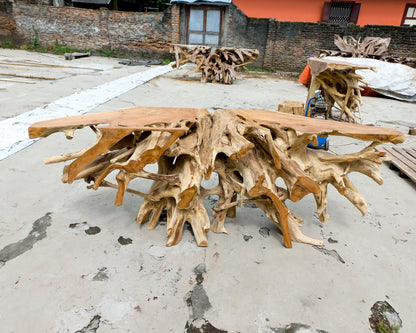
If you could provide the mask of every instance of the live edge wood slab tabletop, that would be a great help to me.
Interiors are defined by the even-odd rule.
[[[300,231],[300,224],[304,219],[294,215],[285,205],[285,200],[298,201],[311,192],[316,202],[318,215],[321,222],[328,221],[330,215],[326,212],[328,183],[333,186],[364,214],[367,207],[365,199],[348,177],[349,172],[360,172],[382,185],[379,167],[386,158],[385,153],[375,151],[374,147],[383,142],[402,143],[405,137],[401,132],[392,129],[341,122],[316,119],[265,110],[217,110],[214,114],[199,108],[135,107],[109,112],[75,116],[39,122],[29,127],[29,138],[46,137],[56,132],[64,132],[67,138],[72,138],[76,130],[88,126],[95,132],[97,138],[93,145],[78,152],[46,158],[45,163],[73,161],[64,167],[62,181],[68,184],[80,178],[91,185],[87,188],[97,189],[103,186],[117,189],[115,204],[121,205],[126,191],[144,197],[136,219],[141,224],[149,221],[149,229],[155,228],[163,211],[167,211],[167,246],[176,245],[181,239],[185,222],[191,224],[198,246],[208,246],[207,232],[226,233],[225,224],[226,217],[236,217],[236,207],[241,207],[244,202],[251,202],[264,211],[282,232],[284,245],[291,248],[293,241],[322,246],[322,241],[308,237]],[[317,145],[317,136],[325,137],[331,135],[345,136],[371,142],[367,147],[355,153],[341,155],[309,148],[309,143]],[[136,177],[154,180],[147,194],[127,186],[129,182]],[[211,221],[202,200],[209,195],[218,195],[218,201],[213,209]],[[202,180],[210,178],[214,171],[218,176],[218,185],[210,189],[202,187]],[[154,173],[143,170],[145,165],[158,164],[158,171]],[[118,170],[115,183],[106,179],[113,170]],[[278,178],[283,179],[284,185],[275,185]]]

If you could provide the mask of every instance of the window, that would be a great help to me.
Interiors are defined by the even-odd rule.
[[[219,45],[220,43],[222,26],[223,10],[217,7],[206,7],[197,6],[188,8],[188,38],[187,44],[214,45]]]
[[[401,24],[402,25],[407,25],[411,26],[416,25],[416,4],[407,4],[405,9]]]
[[[330,2],[325,2],[324,4],[322,16],[322,22],[332,23],[341,25],[345,26],[349,23],[357,23],[359,11],[360,11],[361,3],[356,3],[353,1],[332,1]]]

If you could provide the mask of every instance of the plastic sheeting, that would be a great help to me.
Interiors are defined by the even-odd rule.
[[[416,102],[416,69],[405,65],[394,63],[390,63],[374,59],[362,58],[329,57],[322,58],[322,59],[325,59],[335,63],[338,62],[346,63],[363,66],[374,67],[376,68],[376,72],[368,69],[362,70],[356,70],[356,73],[360,75],[368,82],[368,86],[375,91],[383,95],[397,99],[410,102]]]
[[[171,65],[156,67],[121,78],[62,98],[51,103],[21,114],[15,117],[4,120],[0,122],[0,160],[1,160],[30,145],[36,140],[29,139],[28,134],[28,127],[37,122],[57,118],[83,114],[108,101],[156,77],[172,71]]]

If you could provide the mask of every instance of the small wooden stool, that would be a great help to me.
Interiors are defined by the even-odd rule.
[[[281,104],[279,104],[278,109],[279,113],[280,112],[297,115],[302,115],[303,113],[304,107],[304,103],[296,101],[285,101]]]

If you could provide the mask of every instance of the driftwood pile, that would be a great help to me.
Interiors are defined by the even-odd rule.
[[[357,40],[351,36],[344,36],[342,39],[339,35],[335,35],[334,44],[342,51],[347,52],[351,52],[353,57],[365,57],[369,55],[381,55],[387,52],[391,39],[392,38],[370,37],[365,37],[361,42],[361,37]]]
[[[319,50],[319,58],[329,56],[352,57],[376,59],[392,63],[398,63],[411,66],[416,65],[416,58],[393,56],[386,54],[391,40],[391,38],[372,37],[366,37],[361,41],[360,37],[358,40],[351,36],[345,36],[341,38],[339,35],[335,35],[334,43],[340,50]]]
[[[63,181],[69,184],[80,178],[91,184],[88,188],[111,187],[117,189],[115,204],[121,206],[126,191],[141,196],[143,200],[137,218],[139,224],[149,221],[148,229],[156,228],[163,210],[167,211],[167,246],[176,245],[181,239],[184,225],[186,221],[191,225],[198,246],[208,246],[207,232],[226,233],[224,218],[236,216],[236,207],[241,207],[244,202],[251,202],[264,211],[282,232],[285,246],[291,248],[293,241],[322,245],[323,241],[304,236],[300,230],[301,218],[296,216],[285,205],[285,200],[298,201],[311,192],[316,202],[319,219],[324,222],[330,218],[326,211],[327,199],[327,185],[332,185],[364,214],[366,210],[365,199],[348,177],[349,172],[359,172],[382,184],[379,168],[386,155],[372,149],[381,142],[401,143],[404,138],[401,132],[390,129],[327,121],[270,111],[240,110],[220,110],[213,114],[204,109],[189,109],[136,107],[111,112],[70,117],[36,123],[29,128],[30,138],[45,137],[55,132],[64,132],[70,139],[76,129],[88,126],[97,134],[96,144],[79,152],[48,158],[44,162],[52,163],[75,160],[64,168]],[[307,148],[310,142],[316,144],[318,136],[341,135],[372,142],[368,147],[356,153],[339,155]],[[145,178],[154,181],[147,194],[131,188],[129,183],[136,178]],[[219,199],[213,210],[212,223],[203,203],[205,196],[216,195]],[[214,173],[218,175],[218,185],[210,190],[201,185],[203,179],[209,179]],[[144,171],[145,165],[157,163],[158,172]],[[117,169],[116,184],[108,174]],[[276,185],[277,179],[282,179],[285,185]]]
[[[209,46],[193,45],[179,45],[177,44],[172,46],[171,51],[175,53],[176,62],[171,67],[178,68],[188,62],[194,62],[197,66],[195,70],[197,72],[201,72],[202,74],[201,82],[208,82],[212,83],[216,82],[226,84],[232,84],[238,77],[236,72],[239,68],[256,60],[259,54],[258,50],[253,49],[218,47],[213,49]]]
[[[308,100],[313,97],[316,90],[321,90],[322,93],[328,106],[328,118],[339,120],[343,120],[354,123],[358,122],[362,122],[360,107],[362,103],[360,91],[364,89],[359,86],[359,82],[367,86],[369,84],[358,74],[354,71],[361,69],[375,69],[365,66],[353,65],[340,62],[332,62],[328,60],[316,58],[311,58],[307,60],[311,70],[312,77],[308,95]],[[338,110],[337,114],[333,113],[333,109]]]

